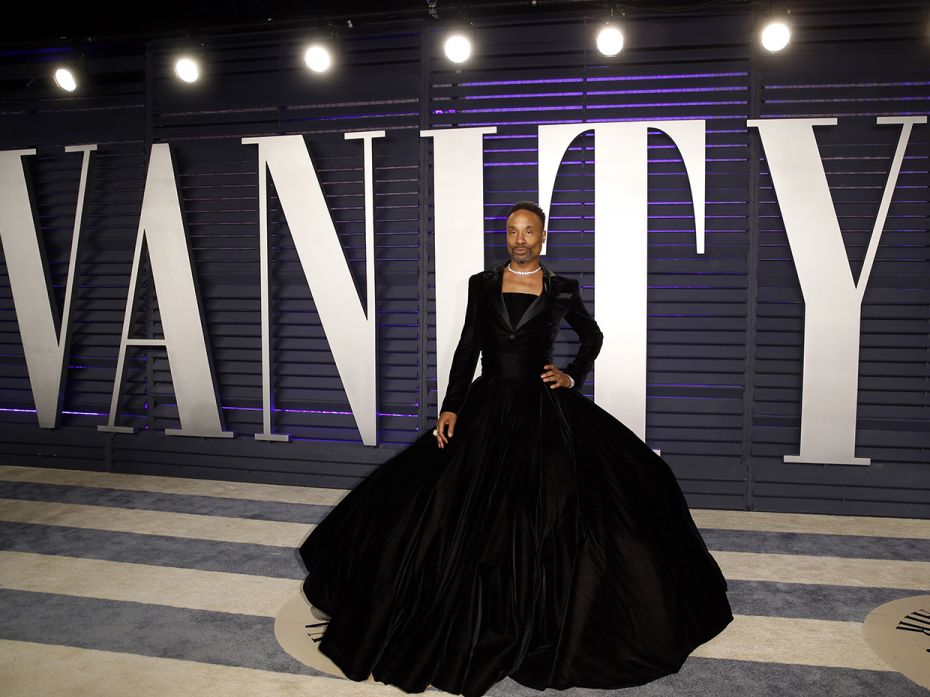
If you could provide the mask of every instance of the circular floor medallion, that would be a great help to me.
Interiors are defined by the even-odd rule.
[[[326,627],[325,620],[316,617],[312,612],[312,607],[302,593],[298,593],[285,603],[278,612],[275,619],[274,630],[277,641],[286,652],[298,661],[315,669],[339,677],[346,677],[332,661],[318,650],[318,643]],[[374,679],[370,676],[366,682],[376,683]]]
[[[871,648],[890,666],[923,687],[930,688],[930,594],[897,599],[877,607],[870,612],[864,622],[864,635]]]

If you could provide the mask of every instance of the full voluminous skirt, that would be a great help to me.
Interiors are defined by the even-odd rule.
[[[642,684],[679,670],[693,649],[717,635],[732,619],[724,577],[697,530],[679,486],[667,463],[619,421],[575,390],[550,388],[538,378],[525,380],[481,376],[472,385],[448,446],[440,450],[430,431],[372,472],[344,497],[315,528],[299,549],[309,572],[302,590],[311,604],[332,616],[318,647],[352,680],[374,679],[417,693],[431,685],[448,692],[477,697],[506,676],[532,688],[618,688]]]

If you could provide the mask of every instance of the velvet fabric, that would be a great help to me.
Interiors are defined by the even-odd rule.
[[[574,359],[562,370],[575,379],[575,390],[580,390],[602,345],[603,336],[595,321],[583,304],[578,280],[556,274],[543,264],[543,286],[541,294],[530,304],[516,325],[511,322],[502,291],[502,280],[507,267],[505,262],[493,269],[475,274],[469,279],[467,308],[462,331],[452,362],[447,390],[440,411],[457,412],[465,398],[471,383],[479,353],[486,359],[495,360],[500,353],[521,356],[530,371],[538,368],[542,374],[542,366],[551,361],[551,351],[563,318],[578,335],[580,343]]]
[[[578,391],[600,348],[602,335],[581,301],[577,282],[545,270],[543,290],[513,327],[502,295],[501,267],[470,278],[468,308],[443,408],[458,413],[454,435],[442,450],[430,431],[373,471],[334,507],[299,548],[308,572],[302,591],[311,603],[331,616],[318,648],[354,680],[375,679],[413,693],[432,687],[477,697],[506,676],[532,688],[616,688],[639,685],[677,671],[694,648],[718,634],[732,619],[724,578],[693,521],[670,466],[629,429]],[[567,370],[576,380],[576,389],[551,388],[539,378],[563,317],[578,331],[582,345]],[[470,383],[479,350],[482,355],[482,376]]]

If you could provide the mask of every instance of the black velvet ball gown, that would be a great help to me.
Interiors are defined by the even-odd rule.
[[[310,603],[331,616],[318,647],[352,680],[375,679],[414,694],[432,686],[450,693],[477,697],[506,676],[531,688],[618,688],[639,685],[678,671],[692,650],[721,632],[732,619],[724,578],[694,523],[670,466],[633,432],[578,391],[600,348],[602,335],[581,301],[578,282],[544,268],[542,295],[501,293],[503,265],[470,278],[468,308],[442,409],[458,414],[453,439],[441,450],[430,430],[371,473],[334,507],[299,548],[308,573],[302,589]],[[582,339],[577,356],[564,370],[576,380],[575,389],[551,388],[540,379],[563,317]],[[479,350],[482,355],[482,374],[471,383]]]

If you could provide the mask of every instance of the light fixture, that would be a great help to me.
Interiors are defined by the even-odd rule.
[[[459,31],[454,31],[446,36],[443,46],[444,53],[448,60],[454,63],[460,64],[465,62],[470,58],[472,51],[472,41],[466,33]]]
[[[319,73],[327,72],[332,66],[333,60],[332,53],[327,45],[320,43],[313,43],[305,50],[304,57],[304,61],[307,67],[314,72]]]
[[[175,61],[174,68],[176,76],[185,83],[194,83],[201,77],[201,70],[199,61],[195,58],[189,55],[185,55],[180,57]]]
[[[788,23],[783,17],[777,17],[772,19],[765,24],[760,35],[762,46],[770,52],[777,52],[783,50],[790,43],[791,33]]]
[[[624,44],[624,37],[622,32],[618,26],[612,23],[607,23],[599,29],[596,39],[596,45],[601,54],[608,56],[615,56],[622,51]]]
[[[75,91],[78,85],[75,71],[69,67],[63,66],[56,68],[53,74],[55,83],[62,89],[69,92]]]

